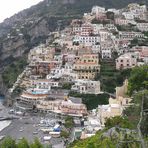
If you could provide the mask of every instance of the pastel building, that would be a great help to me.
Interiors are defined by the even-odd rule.
[[[136,46],[131,49],[133,51],[133,53],[134,51],[137,56],[139,60],[141,60],[146,64],[148,64],[148,47],[146,46]]]
[[[53,59],[54,53],[54,49],[53,48],[48,46],[47,48],[45,45],[40,45],[30,50],[30,53],[28,55],[28,59],[29,63],[34,63],[38,61],[49,61]]]
[[[137,23],[136,25],[139,30],[143,32],[144,31],[148,31],[148,23]]]
[[[120,31],[119,34],[119,39],[124,39],[133,40],[134,38],[138,38],[141,39],[139,38],[144,38],[144,34],[143,34],[140,32],[132,32]]]
[[[128,53],[122,55],[116,59],[116,69],[120,70],[121,69],[125,69],[135,67],[137,64],[137,59],[135,55],[136,54]]]
[[[105,13],[105,8],[103,7],[97,6],[93,6],[92,11],[91,13],[97,15],[100,13]]]
[[[70,100],[66,100],[68,101],[62,101],[61,106],[61,112],[65,114],[71,115],[75,115],[80,116],[87,115],[87,109],[85,105],[84,104],[74,103]]]
[[[91,46],[96,45],[100,43],[100,36],[98,35],[92,35],[88,36],[75,36],[73,40],[73,42],[77,42],[81,45],[87,46]]]
[[[95,34],[99,34],[99,31],[103,29],[104,29],[104,28],[103,24],[92,24],[93,28],[93,33]]]
[[[74,116],[83,117],[81,116],[87,115],[87,109],[85,105],[80,103],[74,103],[70,100],[52,100],[54,101],[48,100],[44,100],[42,101],[41,99],[37,105],[37,107],[38,111],[43,112],[53,112],[55,113],[67,115]]]
[[[109,99],[109,104],[107,105],[99,105],[98,108],[98,115],[97,115],[100,120],[100,121],[102,125],[103,126],[104,126],[104,122],[105,124],[107,118],[109,118],[117,116],[121,116],[124,109],[130,105],[131,105],[131,98],[129,98],[126,94],[127,92],[128,80],[125,80],[123,84],[123,86],[119,87],[116,88],[116,99],[110,98]]]
[[[76,59],[74,60],[76,60],[73,68],[74,72],[78,74],[78,78],[81,79],[94,79],[96,75],[96,74],[100,72],[100,67],[98,54],[84,54],[84,55],[76,57]]]
[[[59,87],[59,82],[51,80],[45,79],[36,79],[38,80],[33,80],[31,81],[31,85],[33,88],[42,89],[46,89],[50,90],[51,87]]]
[[[100,81],[96,81],[86,80],[79,79],[81,80],[76,80],[75,84],[72,86],[71,90],[74,91],[75,91],[82,94],[99,94],[100,92]]]
[[[83,25],[82,23],[81,30],[81,34],[79,35],[84,36],[88,36],[93,33],[93,27],[91,23],[84,23]]]
[[[104,30],[100,30],[99,33],[101,42],[107,41],[111,34],[107,29],[102,29]]]
[[[129,4],[128,7],[129,10],[133,15],[135,19],[144,20],[148,19],[147,18],[147,6],[145,5],[140,5],[136,3],[131,3],[133,4]]]
[[[60,62],[56,61],[38,61],[34,64],[30,64],[29,66],[32,70],[32,74],[46,75],[49,74],[51,69],[55,67],[56,67],[61,64]]]
[[[18,109],[25,110],[33,110],[33,108],[35,108],[39,101],[42,100],[46,99],[48,96],[48,94],[44,93],[45,92],[40,93],[37,91],[39,93],[35,93],[37,92],[33,90],[32,92],[28,92],[28,91],[22,93],[19,99],[18,98],[16,103],[17,104],[15,104]]]
[[[36,106],[38,110],[38,111],[43,112],[58,111],[60,110],[60,106],[61,102],[60,100],[52,100],[54,101],[50,100],[40,100]]]
[[[116,116],[120,116],[122,113],[121,106],[119,104],[115,103],[107,105],[99,105],[98,108],[98,117],[100,120],[102,126],[104,126],[105,123],[107,118],[110,118]]]
[[[101,52],[102,59],[111,59],[112,57],[112,50],[109,48],[105,49],[102,49]]]
[[[129,21],[123,18],[115,18],[115,24],[118,25],[122,25],[120,26],[124,25],[128,25],[129,23]]]

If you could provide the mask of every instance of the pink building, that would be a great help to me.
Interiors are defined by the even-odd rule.
[[[65,114],[66,114],[70,115],[68,114],[79,115],[80,116],[87,115],[87,109],[85,105],[83,104],[78,104],[71,102],[73,101],[67,100],[69,101],[62,101],[61,106],[61,112]]]
[[[93,26],[89,23],[84,23],[86,24],[82,24],[81,29],[81,36],[88,36],[93,33]]]
[[[135,46],[137,47],[133,47],[132,50],[137,54],[138,58],[138,59],[143,60],[147,65],[148,61],[148,47],[146,46]]]
[[[136,56],[130,53],[125,53],[127,54],[122,55],[116,59],[116,68],[117,70],[131,68],[136,66],[137,64],[137,60]]]
[[[116,18],[115,20],[115,24],[120,25],[128,25],[129,21],[125,19],[120,18]]]

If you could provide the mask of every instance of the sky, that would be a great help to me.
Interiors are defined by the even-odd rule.
[[[41,1],[44,1],[42,0],[0,0],[0,22],[1,22],[5,19],[24,9],[29,8],[29,7],[38,3]]]

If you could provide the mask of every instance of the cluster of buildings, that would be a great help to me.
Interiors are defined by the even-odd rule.
[[[116,96],[115,98],[111,98],[110,96],[109,100],[109,104],[107,105],[99,105],[98,108],[98,113],[97,115],[100,120],[101,126],[104,126],[106,119],[109,118],[116,116],[121,116],[123,112],[124,109],[130,105],[131,105],[131,98],[126,95],[127,91],[128,84],[128,80],[125,80],[123,86],[119,87],[116,87]]]
[[[120,9],[106,9],[95,5],[90,13],[85,13],[83,19],[76,19],[72,20],[71,25],[63,30],[57,33],[59,35],[55,37],[54,43],[50,44],[47,40],[46,44],[42,44],[30,50],[28,57],[29,64],[25,73],[28,80],[28,82],[25,89],[17,101],[16,106],[23,109],[36,110],[43,112],[54,112],[59,114],[63,114],[75,116],[84,116],[88,114],[86,106],[80,101],[68,96],[69,91],[70,91],[82,94],[94,94],[96,95],[102,93],[100,88],[101,86],[100,81],[96,78],[100,73],[101,61],[109,61],[110,59],[115,61],[117,70],[126,69],[145,64],[148,64],[148,47],[145,45],[140,47],[139,45],[131,47],[131,42],[135,39],[142,41],[147,38],[144,33],[148,31],[148,26],[147,9],[145,5],[133,4],[129,4],[126,8]],[[107,105],[98,106],[98,112],[97,116],[100,120],[100,124],[103,126],[106,118],[122,114],[124,107],[129,104],[130,99],[125,97],[125,87],[128,85],[126,81],[124,86],[116,89],[116,99],[109,99],[109,104]],[[132,30],[128,29],[132,27]]]
[[[141,5],[133,3],[131,4],[130,4],[125,8],[117,10],[117,9],[106,9],[102,7],[98,6],[93,7],[91,12],[89,13],[85,13],[84,15],[84,19],[82,20],[73,20],[71,26],[72,26],[72,30],[71,34],[73,35],[73,44],[79,46],[77,47],[83,46],[89,48],[91,48],[91,52],[93,53],[97,53],[100,55],[101,59],[112,59],[115,52],[117,53],[119,57],[120,58],[116,60],[116,68],[119,69],[131,68],[140,64],[147,64],[147,59],[148,55],[147,50],[138,50],[137,53],[138,55],[142,55],[144,51],[145,55],[144,57],[135,55],[135,51],[130,46],[132,40],[136,39],[141,41],[146,39],[148,37],[144,35],[145,34],[143,33],[148,31],[147,25],[148,27],[147,9],[146,5]],[[140,46],[136,45],[139,46],[135,48],[140,48],[144,49],[148,47],[144,46]],[[119,59],[124,59],[124,58],[128,60],[121,60]]]

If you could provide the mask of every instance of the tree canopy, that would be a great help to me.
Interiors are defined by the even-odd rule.
[[[118,127],[123,128],[127,128],[131,129],[132,128],[132,124],[129,122],[127,118],[124,118],[120,116],[114,116],[116,117],[109,118],[106,120],[105,125],[106,128]]]
[[[35,138],[33,143],[29,143],[25,138],[22,138],[19,142],[15,142],[17,141],[15,140],[10,137],[6,137],[5,139],[0,142],[0,148],[43,148],[44,147],[37,138]]]
[[[129,78],[128,90],[128,94],[131,95],[133,95],[131,94],[135,91],[139,91],[141,89],[148,89],[148,67],[147,65],[143,65],[145,66],[137,67],[133,68],[131,74]]]

